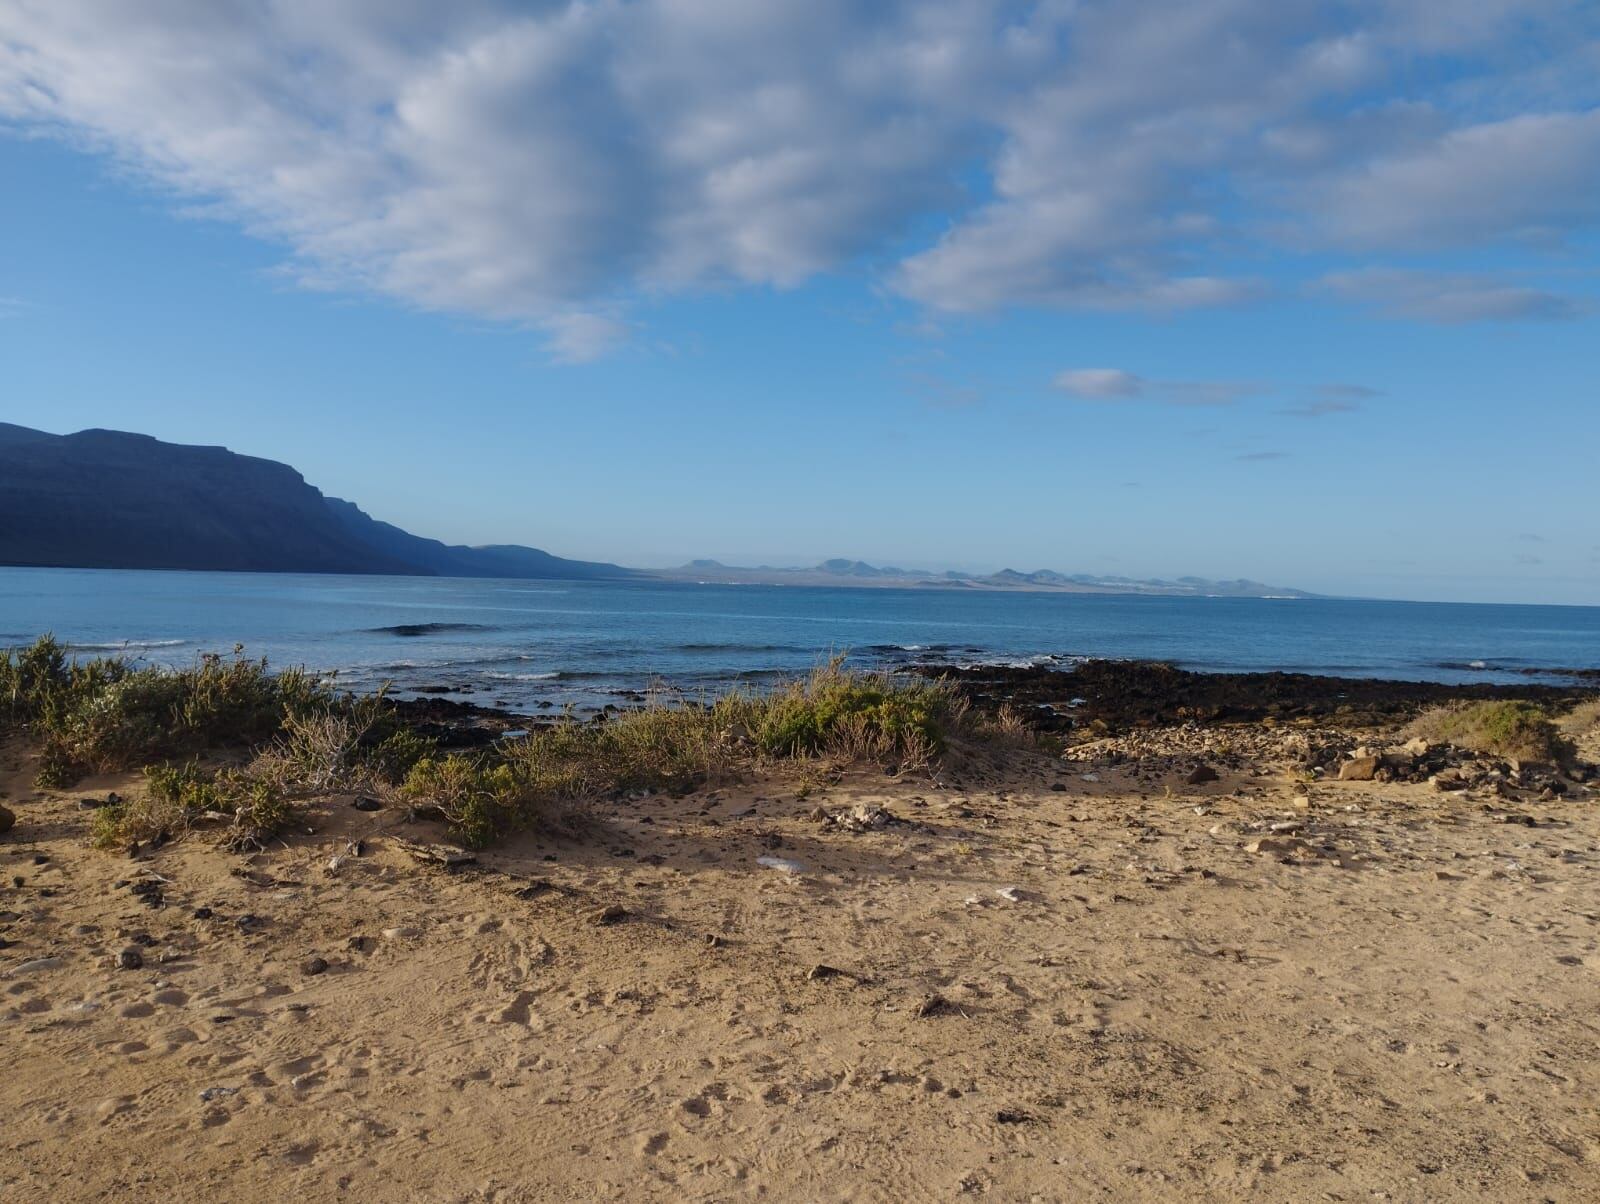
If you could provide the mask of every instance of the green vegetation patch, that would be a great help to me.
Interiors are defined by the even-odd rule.
[[[1409,734],[1479,752],[1528,760],[1567,763],[1576,754],[1573,745],[1566,739],[1545,709],[1531,702],[1512,700],[1483,702],[1433,708],[1421,714],[1408,729]]]
[[[293,822],[299,801],[347,790],[395,791],[415,804],[436,807],[462,842],[480,847],[512,830],[571,828],[586,801],[644,789],[687,792],[737,765],[772,758],[873,759],[897,771],[919,768],[945,753],[956,739],[1009,743],[1029,737],[1016,715],[974,720],[957,694],[939,683],[847,670],[840,657],[771,692],[735,692],[705,704],[653,705],[597,723],[566,721],[487,750],[441,755],[435,743],[404,726],[383,697],[340,697],[304,670],[269,671],[265,661],[205,654],[189,669],[138,667],[119,657],[70,661],[61,645],[47,636],[26,649],[0,653],[0,722],[29,733],[39,744],[41,785],[66,785],[87,774],[145,766],[146,788],[138,797],[98,811],[93,838],[105,847],[184,833],[201,817],[230,817],[228,845],[257,849]],[[207,771],[193,758],[220,753],[234,764]]]
[[[7,726],[26,730],[40,742],[40,785],[67,785],[88,774],[133,768],[159,759],[179,757],[209,749],[253,744],[275,736],[289,717],[334,708],[336,697],[312,675],[297,669],[269,672],[265,661],[206,653],[190,668],[137,667],[120,657],[68,661],[64,647],[47,635],[28,648],[0,653],[0,704]]]

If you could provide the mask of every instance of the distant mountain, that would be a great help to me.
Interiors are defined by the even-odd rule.
[[[644,572],[609,564],[564,559],[533,547],[447,545],[374,518],[350,501],[325,496],[290,466],[212,446],[173,445],[145,435],[97,429],[61,436],[0,422],[0,565],[402,575],[542,579],[633,579],[720,583],[1005,590],[1193,596],[1309,597],[1302,591],[1244,580],[1216,581],[1187,576],[1173,581],[1006,569],[989,575],[911,570],[837,557],[806,568],[740,567],[699,559],[672,571]]]
[[[0,564],[35,566],[537,578],[630,577],[629,571],[614,565],[565,560],[534,548],[449,546],[371,518],[352,503],[324,496],[287,465],[214,447],[171,444],[143,435],[97,429],[63,436],[0,423]]]
[[[1315,596],[1304,591],[1244,580],[1220,581],[1187,576],[1176,581],[1070,574],[1047,570],[1024,572],[1007,568],[991,574],[972,574],[955,571],[935,572],[875,566],[863,561],[837,558],[809,567],[785,568],[728,566],[713,560],[697,560],[678,568],[654,574],[667,579],[715,583],[1012,590],[1102,594],[1135,594],[1165,596],[1256,597],[1299,598]]]

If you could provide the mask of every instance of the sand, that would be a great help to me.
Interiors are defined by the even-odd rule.
[[[1008,1200],[1600,1200],[1600,813],[1593,794],[1528,806],[1374,782],[1295,785],[1281,767],[1246,760],[1199,787],[1166,765],[1071,763],[1022,752],[991,766],[895,780],[874,769],[774,773],[683,799],[652,797],[603,807],[585,840],[521,839],[454,870],[417,861],[400,841],[438,842],[440,829],[333,798],[312,809],[314,831],[245,860],[196,835],[139,860],[89,849],[81,799],[134,788],[126,777],[37,793],[27,756],[11,748],[0,784],[20,823],[0,844],[0,1200]],[[866,824],[809,819],[863,807]],[[141,968],[116,967],[127,948],[140,949]]]

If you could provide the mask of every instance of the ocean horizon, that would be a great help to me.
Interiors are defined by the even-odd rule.
[[[608,582],[64,569],[0,568],[0,645],[21,645],[48,631],[82,656],[123,654],[146,663],[175,666],[242,645],[246,655],[332,674],[347,688],[368,692],[386,684],[396,696],[439,695],[528,713],[568,706],[581,711],[634,701],[651,689],[708,695],[799,674],[835,654],[865,668],[894,669],[916,664],[1060,666],[1095,658],[1158,660],[1205,672],[1285,671],[1335,676],[1444,682],[1567,682],[1571,671],[1600,668],[1600,607],[1311,598],[1228,598],[620,581]]]

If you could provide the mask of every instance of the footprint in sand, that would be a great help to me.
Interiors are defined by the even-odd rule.
[[[639,1156],[653,1156],[659,1153],[667,1146],[669,1139],[668,1133],[659,1132],[651,1135],[641,1135],[636,1144],[636,1149]]]

